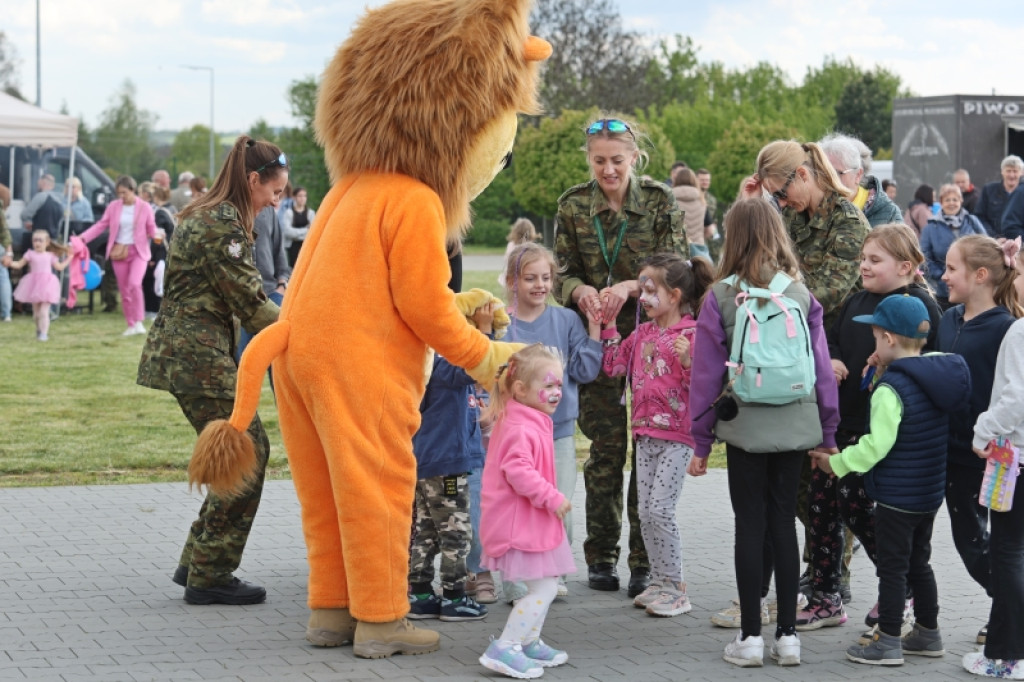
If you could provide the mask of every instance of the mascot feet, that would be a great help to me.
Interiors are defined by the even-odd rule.
[[[313,609],[310,616],[306,633],[306,639],[315,646],[326,647],[337,647],[354,641],[357,622],[351,615],[347,608],[339,608],[335,609]]]
[[[207,588],[186,587],[184,597],[185,601],[190,604],[197,605],[224,604],[229,605],[246,605],[262,603],[266,600],[266,590],[262,587],[233,577],[228,583]]]
[[[439,633],[413,626],[407,619],[403,618],[395,621],[384,623],[371,623],[359,620],[355,630],[354,655],[365,658],[383,658],[397,653],[413,655],[433,652],[439,650]]]

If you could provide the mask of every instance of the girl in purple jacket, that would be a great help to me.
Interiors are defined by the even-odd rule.
[[[627,375],[632,389],[633,404],[631,424],[636,447],[636,473],[641,531],[651,564],[652,579],[648,588],[634,599],[635,606],[654,616],[669,617],[687,613],[691,608],[683,578],[681,543],[676,511],[689,461],[694,452],[689,399],[692,342],[696,326],[695,316],[705,292],[714,279],[710,263],[701,257],[685,261],[676,254],[658,254],[648,258],[639,274],[640,303],[650,321],[638,326],[625,340],[621,339],[613,320],[605,325],[604,372],[611,377]]]
[[[561,519],[571,510],[571,503],[556,487],[552,416],[561,400],[563,369],[558,356],[538,342],[519,351],[499,371],[490,404],[482,419],[495,418],[482,478],[480,536],[483,552],[481,563],[486,569],[500,571],[507,580],[524,582],[529,592],[515,604],[500,638],[494,639],[479,660],[487,668],[517,678],[537,678],[543,673],[543,668],[560,665],[569,660],[566,652],[553,649],[540,641],[540,633],[548,610],[557,593],[557,577],[575,572],[574,560]]]

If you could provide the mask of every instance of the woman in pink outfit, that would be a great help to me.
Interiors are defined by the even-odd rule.
[[[31,303],[33,307],[33,314],[37,330],[37,341],[48,341],[49,315],[50,305],[60,303],[60,284],[52,269],[64,270],[70,262],[70,254],[63,260],[59,260],[57,256],[48,250],[50,243],[49,234],[44,228],[32,232],[32,250],[26,252],[21,259],[12,263],[10,268],[21,269],[28,263],[30,271],[21,278],[13,293],[14,299],[22,303]]]
[[[563,370],[560,358],[541,344],[530,345],[513,355],[500,372],[484,419],[495,418],[482,478],[480,536],[483,553],[481,563],[486,569],[500,571],[507,580],[524,582],[529,592],[515,604],[500,638],[494,639],[479,661],[487,668],[518,678],[538,678],[546,667],[561,665],[569,659],[566,653],[549,647],[540,640],[540,633],[548,610],[557,593],[557,577],[576,571],[562,520],[572,506],[556,485],[552,415],[561,400]]]
[[[158,235],[163,239],[165,235],[156,225],[153,210],[147,202],[139,201],[135,193],[136,181],[129,176],[121,176],[116,183],[117,200],[111,202],[101,219],[80,235],[85,242],[92,241],[104,232],[108,232],[105,255],[112,263],[118,286],[127,328],[122,334],[126,336],[147,333],[142,321],[145,315],[142,282],[150,256],[150,239]]]

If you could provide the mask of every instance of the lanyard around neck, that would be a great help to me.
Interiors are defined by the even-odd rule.
[[[609,271],[607,279],[607,286],[612,286],[612,266],[617,260],[618,256],[623,240],[624,234],[628,225],[628,219],[623,219],[619,229],[617,241],[611,258],[609,258],[605,235],[599,218],[596,214],[593,218],[593,223],[598,236],[598,240],[603,258],[607,265]]]

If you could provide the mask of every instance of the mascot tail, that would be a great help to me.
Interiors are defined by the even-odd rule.
[[[273,359],[280,355],[288,346],[290,323],[286,320],[279,320],[263,330],[253,338],[243,354],[237,376],[234,408],[229,420],[217,420],[208,424],[199,436],[188,469],[189,486],[201,489],[204,485],[209,492],[222,497],[233,497],[244,491],[252,481],[257,464],[254,444],[246,431],[256,414],[264,377]]]

